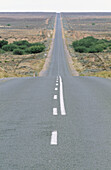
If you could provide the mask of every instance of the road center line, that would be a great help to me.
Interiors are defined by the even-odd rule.
[[[53,108],[53,115],[58,115],[57,110],[57,108]]]
[[[63,85],[61,76],[59,76],[60,82],[60,105],[61,115],[66,115],[65,107],[64,103],[63,90]]]
[[[58,86],[58,83],[56,83],[56,86]]]
[[[55,88],[55,91],[59,90],[57,89],[59,88]]]
[[[57,95],[54,95],[54,99],[57,99]]]
[[[51,143],[49,144],[53,145],[57,145],[57,131],[53,131],[51,137]]]

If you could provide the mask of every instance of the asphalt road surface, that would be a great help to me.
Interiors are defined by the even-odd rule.
[[[93,77],[72,77],[68,68],[66,60],[66,55],[64,51],[61,29],[60,18],[59,13],[57,19],[56,34],[51,64],[44,77],[26,78],[18,78],[2,80],[0,82],[0,170],[111,170],[111,80]]]

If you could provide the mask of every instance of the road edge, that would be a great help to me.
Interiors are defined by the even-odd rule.
[[[66,57],[69,68],[72,75],[73,76],[79,76],[79,74],[74,67],[71,55],[70,54],[66,44],[66,40],[64,34],[65,36],[64,31],[62,19],[62,16],[60,16],[61,20],[62,34],[63,41],[65,53],[66,53]]]
[[[39,73],[39,77],[45,76],[44,75],[50,64],[53,50],[55,37],[56,29],[57,17],[57,13],[55,19],[54,30],[52,40],[50,47],[50,49],[48,53],[47,58],[46,57],[45,63],[42,69]]]

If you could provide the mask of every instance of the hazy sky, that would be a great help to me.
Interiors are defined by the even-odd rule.
[[[109,12],[111,11],[111,0],[0,0],[0,10],[1,12],[6,11],[52,11],[59,12],[63,11],[70,12],[70,11],[75,12],[79,11],[77,12],[94,11],[100,12],[104,11]]]

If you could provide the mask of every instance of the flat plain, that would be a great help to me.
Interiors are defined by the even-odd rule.
[[[57,15],[54,13],[35,13],[27,12],[25,13],[0,13],[0,40],[5,40],[9,42],[7,43],[12,43],[15,41],[19,41],[26,40],[31,43],[40,42],[45,44],[46,48],[44,52],[36,54],[24,55],[13,55],[13,54],[9,52],[3,53],[5,54],[0,54],[0,77],[11,77],[15,76],[19,77],[26,76],[32,76],[34,73],[39,74],[39,73],[43,67],[46,58],[49,50],[52,39],[54,28],[55,16]]]
[[[106,78],[111,77],[111,50],[110,48],[106,51],[98,53],[81,53],[75,52],[73,48],[72,47],[72,42],[89,36],[93,36],[94,38],[101,39],[105,39],[109,41],[111,40],[111,13],[63,13],[61,14],[63,23],[65,38],[67,46],[71,56],[72,56],[73,64],[75,68],[79,73],[80,75],[85,76],[91,76],[108,77]]]

